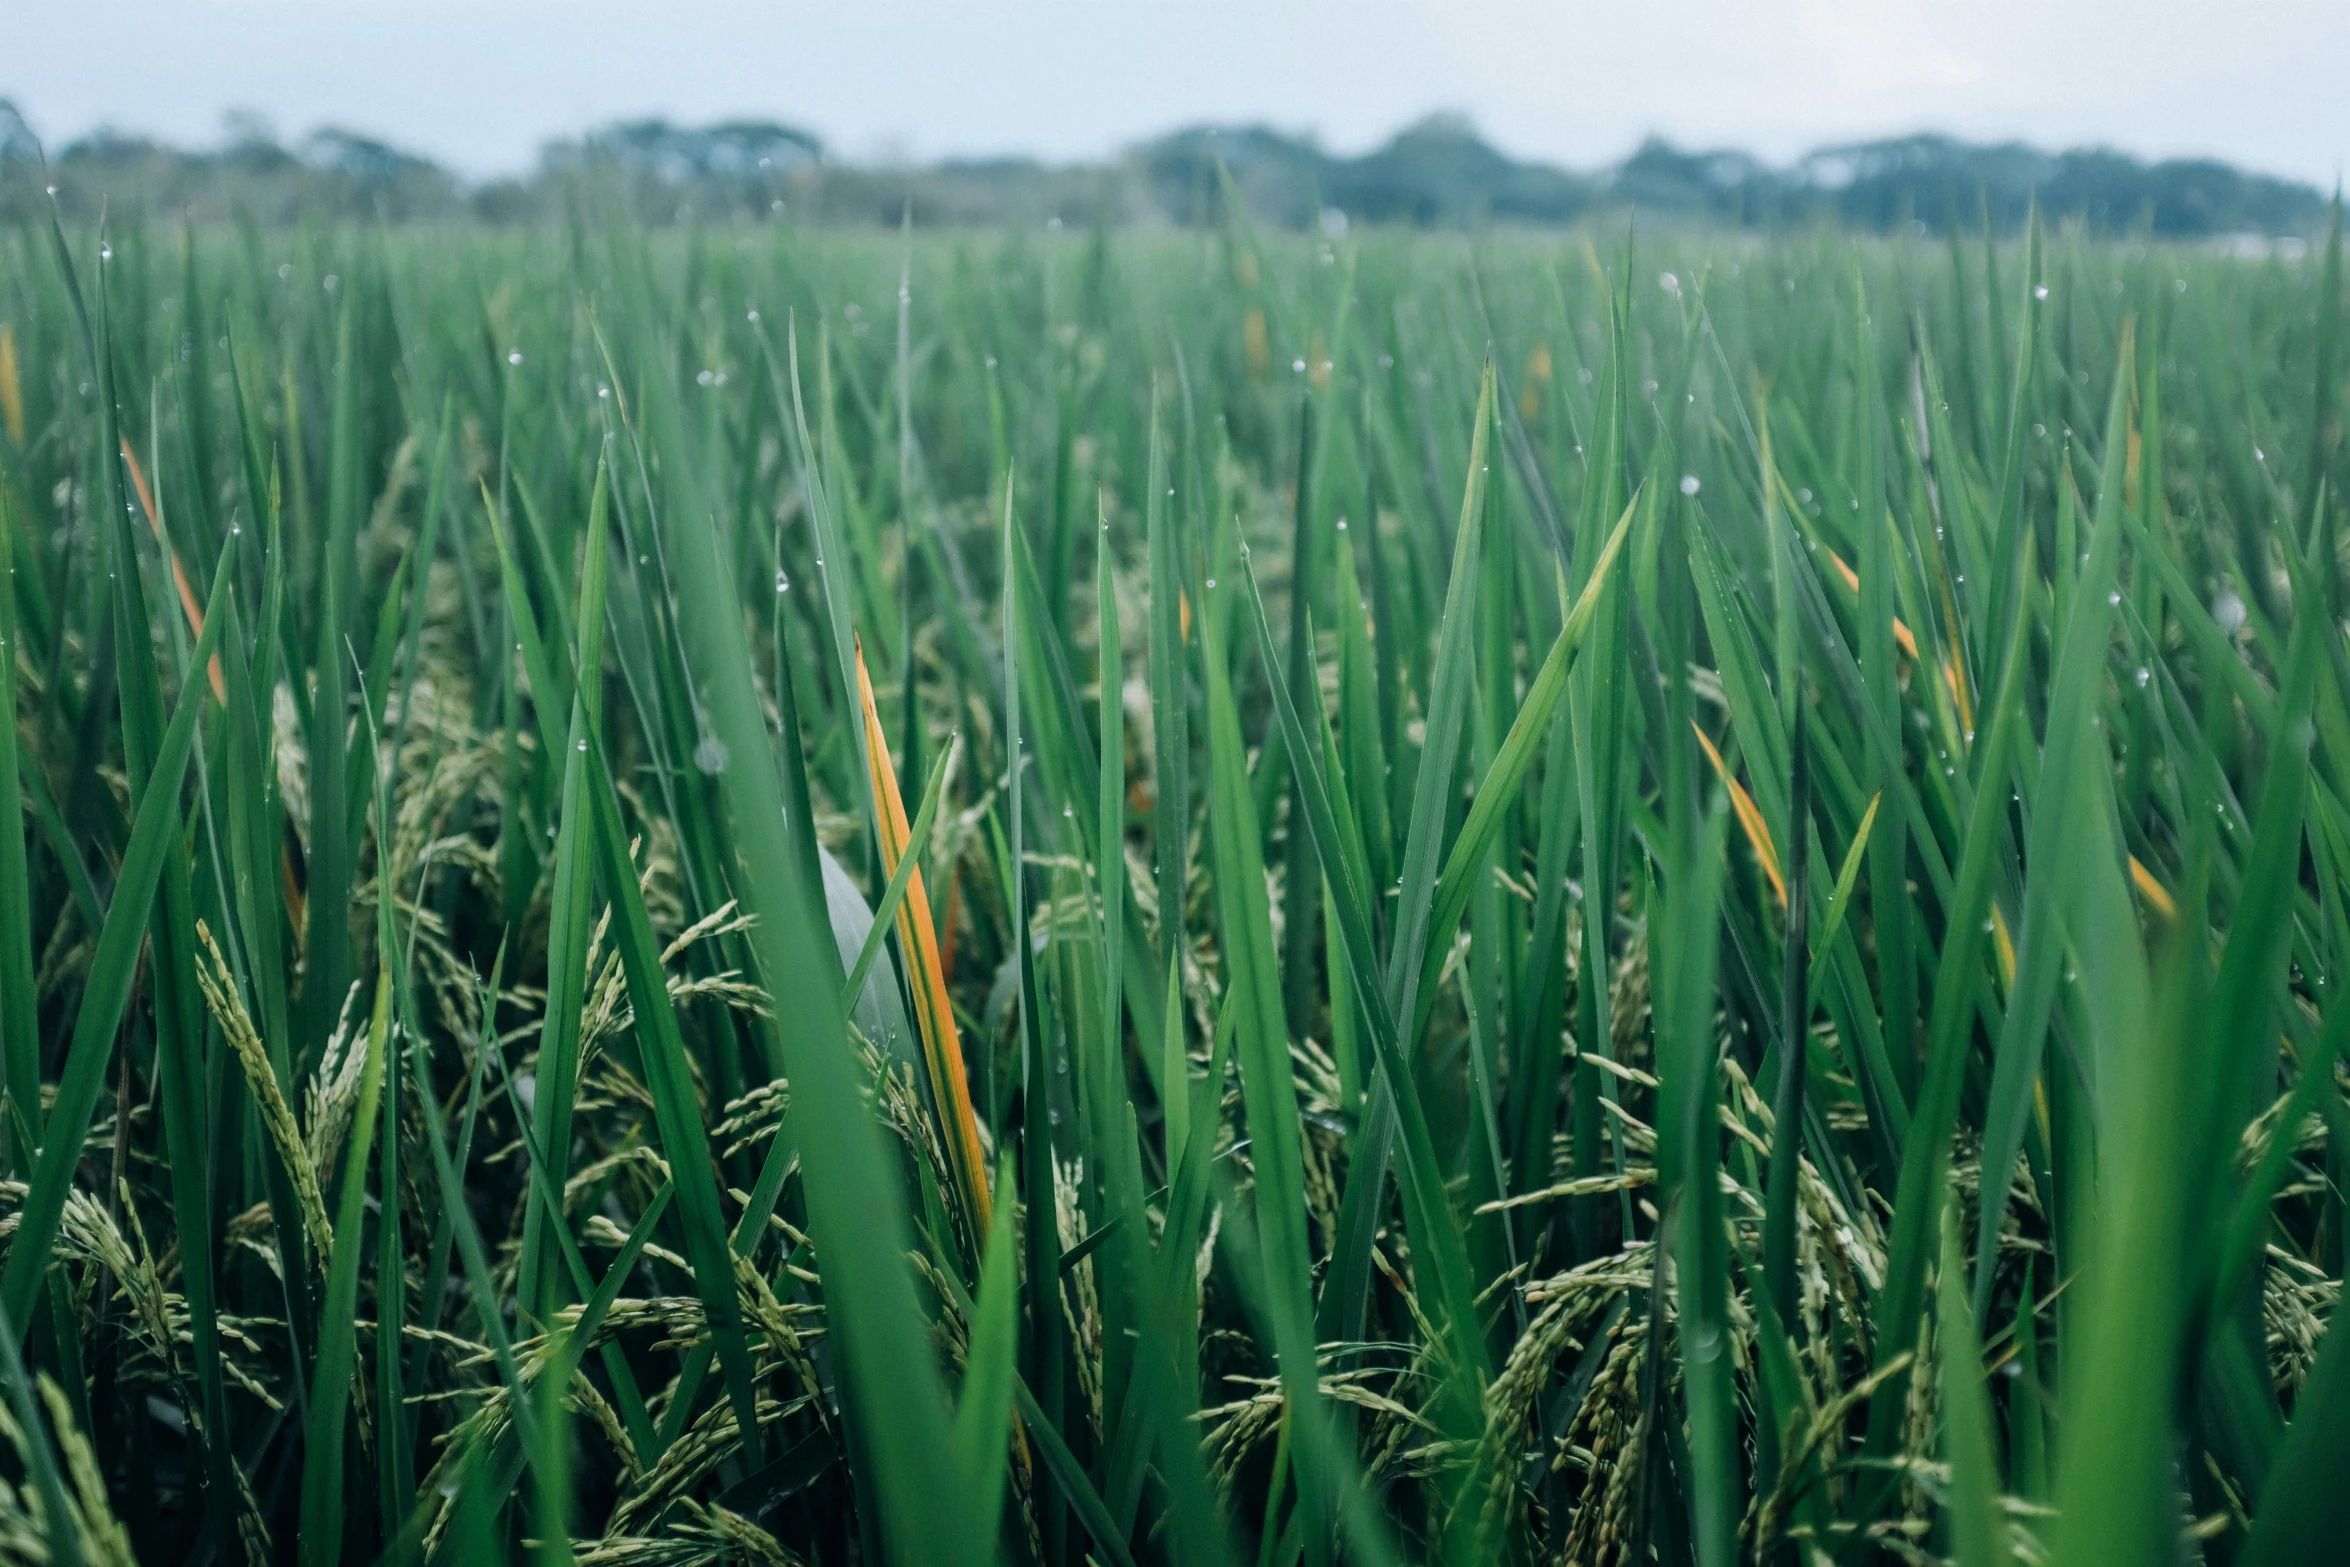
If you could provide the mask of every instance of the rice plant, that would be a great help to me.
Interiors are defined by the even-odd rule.
[[[2350,662],[2344,645],[2339,244],[2265,262],[2034,228],[2024,241],[1256,234],[1240,217],[1197,233],[647,231],[581,208],[558,230],[26,228],[0,238],[0,622],[12,718],[0,735],[0,1099],[0,1556],[42,1562],[1161,1563],[2306,1562],[2340,1548],[2330,1488],[2350,1461],[2350,1351],[2333,1339],[2350,1149]]]

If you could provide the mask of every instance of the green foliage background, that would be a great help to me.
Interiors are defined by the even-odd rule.
[[[2350,1435],[2350,1356],[2327,1331],[2342,1276],[2350,688],[2341,613],[2340,246],[2263,263],[2039,230],[2017,243],[1260,237],[1233,204],[1209,234],[914,237],[744,229],[14,231],[0,241],[0,628],[13,722],[0,728],[0,1035],[7,1250],[0,1268],[0,1553],[29,1560],[1204,1562],[2315,1559]]]

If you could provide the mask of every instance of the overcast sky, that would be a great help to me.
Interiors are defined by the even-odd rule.
[[[1648,134],[1786,158],[1824,141],[1927,129],[2059,146],[2098,142],[2146,155],[2209,154],[2331,185],[2350,160],[2350,0],[1259,0],[636,0],[0,0],[0,88],[53,146],[105,125],[193,144],[216,143],[227,111],[257,110],[288,138],[330,123],[416,148],[474,176],[523,169],[545,138],[622,116],[778,118],[816,130],[836,152],[858,158],[1024,153],[1057,160],[1094,157],[1186,122],[1261,120],[1357,152],[1431,110],[1461,110],[1505,150],[1577,166],[1614,160]]]

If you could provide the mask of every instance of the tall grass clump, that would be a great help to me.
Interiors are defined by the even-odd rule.
[[[543,233],[44,227],[0,235],[0,799],[0,1490],[0,1557],[42,1562],[1161,1563],[2305,1562],[2340,1549],[2333,1487],[2350,1463],[2350,1351],[2334,1338],[2350,1155],[2350,658],[2345,652],[2340,245],[2264,262],[2034,230],[2025,242],[1355,237],[800,233],[783,226],[658,234],[583,217]]]

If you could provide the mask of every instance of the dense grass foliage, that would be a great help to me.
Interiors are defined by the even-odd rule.
[[[2326,1331],[2343,1274],[2350,890],[2350,669],[2341,624],[2339,249],[2263,264],[2039,234],[2018,245],[1261,238],[1243,226],[1192,238],[341,231],[15,232],[0,240],[0,629],[12,716],[0,736],[0,1084],[0,1554],[47,1561],[1162,1562],[2300,1561],[2338,1544],[2330,1490],[2350,1458],[2350,1350]]]

